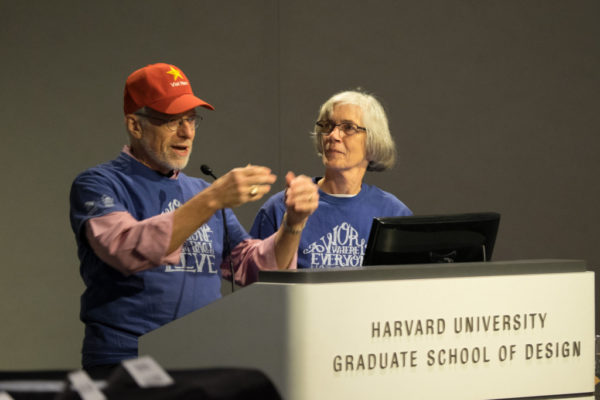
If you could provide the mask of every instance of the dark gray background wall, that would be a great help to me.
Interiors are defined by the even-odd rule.
[[[323,171],[307,137],[321,103],[334,92],[361,87],[379,96],[387,110],[401,158],[393,171],[368,175],[366,180],[396,194],[418,214],[446,213],[493,210],[503,215],[494,258],[498,260],[533,258],[584,258],[594,270],[600,263],[597,247],[600,234],[598,201],[600,105],[600,3],[596,0],[551,1],[455,0],[403,1],[314,0],[146,1],[47,1],[0,2],[0,45],[2,56],[0,79],[3,187],[0,239],[4,258],[0,270],[0,369],[78,368],[83,325],[77,320],[81,290],[75,246],[68,220],[68,191],[77,172],[115,156],[126,141],[122,115],[122,88],[128,73],[146,64],[162,61],[180,66],[191,80],[196,94],[216,106],[216,112],[206,112],[187,173],[200,176],[199,165],[206,162],[218,173],[250,163],[270,166],[282,179],[287,169],[315,176]],[[248,229],[259,203],[242,206],[235,212]]]

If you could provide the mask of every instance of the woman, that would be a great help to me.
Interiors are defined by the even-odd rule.
[[[358,91],[347,91],[336,94],[322,105],[312,136],[317,151],[325,167],[324,177],[315,177],[314,182],[319,186],[319,205],[304,227],[291,227],[286,220],[285,191],[275,194],[260,209],[250,232],[252,236],[264,238],[276,231],[281,223],[288,232],[302,235],[298,252],[298,268],[319,268],[329,266],[361,266],[373,218],[385,216],[407,216],[413,213],[393,195],[373,186],[362,183],[366,171],[384,171],[395,163],[395,145],[389,131],[387,118],[382,106],[373,96]]]

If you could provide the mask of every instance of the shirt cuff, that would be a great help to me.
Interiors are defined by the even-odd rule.
[[[278,270],[275,252],[275,237],[276,233],[263,240],[255,239],[248,239],[239,243],[233,250],[231,254],[231,261],[234,265],[235,277],[235,282],[241,285],[246,285],[258,281],[258,274],[260,270]],[[231,274],[229,270],[229,256],[223,262],[221,266],[223,277],[227,279],[231,279]],[[297,269],[297,253],[295,253],[287,269]]]

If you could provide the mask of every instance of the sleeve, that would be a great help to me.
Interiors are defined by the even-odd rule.
[[[413,214],[412,212],[402,201],[398,200],[399,204],[398,206],[398,210],[396,215],[401,216],[412,216]]]
[[[285,210],[282,199],[283,199],[283,195],[279,193],[270,198],[261,208],[257,214],[250,230],[250,235],[255,238],[264,239],[270,236],[278,230]]]
[[[121,188],[111,176],[98,169],[93,169],[80,174],[73,182],[70,195],[70,216],[72,228],[75,234],[78,246],[91,248],[95,255],[104,262],[126,275],[163,264],[162,260],[175,260],[179,253],[179,249],[163,259],[171,238],[173,219],[171,214],[158,216],[139,221],[128,212],[127,204],[132,201],[126,191]]]
[[[250,239],[240,242],[233,250],[231,256],[231,261],[234,267],[235,282],[243,286],[256,282],[258,279],[258,274],[260,270],[278,270],[275,254],[275,233],[264,240]],[[221,265],[222,274],[224,279],[231,279],[231,273],[229,269],[229,257],[227,257]],[[297,269],[297,254],[296,252],[287,269]]]
[[[75,179],[72,185],[70,195],[70,217],[72,229],[78,240],[85,238],[85,229],[86,223],[89,219],[109,214],[113,212],[122,211],[128,211],[118,190],[111,179],[96,171],[86,171]]]
[[[400,200],[394,195],[390,193],[382,191],[384,197],[378,200],[386,209],[385,213],[390,216],[412,216],[413,214],[411,210]]]
[[[170,254],[166,255],[167,248],[170,242],[173,226],[173,213],[165,213],[144,220],[138,221],[127,212],[121,211],[90,219],[86,222],[86,237],[90,246],[101,260],[124,274],[128,275],[165,264],[178,264],[180,257],[181,246]]]
[[[258,213],[250,230],[250,235],[256,238],[263,239],[273,234],[278,228],[275,223],[267,214],[265,210],[261,208]]]

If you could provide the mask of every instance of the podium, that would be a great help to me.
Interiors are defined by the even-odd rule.
[[[257,282],[141,337],[140,355],[150,354],[167,369],[209,367],[254,367],[267,374],[285,399],[382,399],[399,398],[422,399],[502,399],[531,397],[593,399],[595,358],[594,295],[594,273],[586,270],[585,262],[576,260],[525,260],[500,262],[386,266],[262,272]]]

